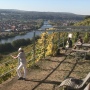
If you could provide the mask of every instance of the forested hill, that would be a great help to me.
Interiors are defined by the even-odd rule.
[[[48,20],[52,19],[51,20],[55,19],[66,20],[81,20],[86,16],[82,15],[77,15],[72,13],[60,12],[42,12],[28,11],[19,10],[9,9],[0,9],[0,19],[3,18],[17,19],[22,19],[26,20],[31,19],[50,19]]]
[[[88,17],[89,16],[85,17],[85,19],[84,20],[74,24],[76,26],[90,26],[90,16]]]

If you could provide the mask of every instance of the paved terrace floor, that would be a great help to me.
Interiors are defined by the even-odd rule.
[[[53,57],[48,57],[44,60],[40,60],[34,67],[30,68],[28,68],[27,79],[26,81],[22,80],[17,80],[18,77],[17,76],[8,80],[0,85],[0,90],[55,90],[55,89],[65,78],[71,76],[69,77],[81,78],[85,77],[89,71],[90,69],[90,67],[88,67],[83,70],[83,67],[86,65],[90,66],[89,62],[90,64],[90,61],[88,60],[81,60],[75,61],[77,60],[72,57],[66,55],[62,53],[63,54]],[[59,88],[58,90],[63,90]]]

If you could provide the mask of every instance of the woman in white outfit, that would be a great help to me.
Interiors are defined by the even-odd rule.
[[[19,48],[18,51],[19,52],[17,56],[10,55],[15,59],[18,58],[19,66],[18,64],[17,70],[18,78],[19,76],[18,80],[25,80],[26,78],[26,59],[25,54],[22,48]],[[21,72],[20,72],[23,67],[24,74],[22,78]]]

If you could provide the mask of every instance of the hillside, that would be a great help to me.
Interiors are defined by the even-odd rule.
[[[0,9],[0,19],[5,19],[3,18],[12,19],[19,19],[23,20],[24,18],[24,20],[33,19],[47,19],[52,20],[55,19],[66,20],[70,19],[68,20],[81,20],[86,16],[81,15],[77,15],[72,13],[62,12],[42,12],[28,11],[19,10],[9,9]]]
[[[87,19],[86,19],[77,23],[73,24],[76,26],[90,26],[90,18],[89,18]]]

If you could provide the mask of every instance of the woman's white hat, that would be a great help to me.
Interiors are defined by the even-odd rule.
[[[72,38],[72,33],[69,33],[68,36],[68,38]]]
[[[24,49],[20,48],[17,50],[20,51]]]

